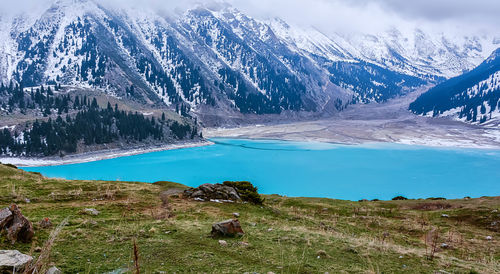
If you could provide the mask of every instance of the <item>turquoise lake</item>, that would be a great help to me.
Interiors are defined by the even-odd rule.
[[[39,172],[46,176],[70,179],[84,179],[152,182],[163,180],[177,182],[194,187],[204,183],[215,183],[227,180],[243,180],[250,181],[259,188],[259,193],[307,197],[323,197],[352,200],[367,199],[390,199],[398,195],[414,198],[440,197],[451,198],[490,196],[500,196],[500,150],[466,149],[445,149],[417,146],[385,144],[359,145],[355,146],[308,142],[289,142],[285,141],[226,139],[211,139],[217,144],[209,146],[157,152],[78,164],[41,167],[28,167],[22,169]]]

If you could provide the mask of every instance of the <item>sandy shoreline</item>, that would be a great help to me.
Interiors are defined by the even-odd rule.
[[[405,131],[400,129],[396,132],[386,129],[380,130],[380,136],[371,136],[368,132],[359,134],[350,132],[348,129],[344,129],[341,135],[337,134],[331,134],[331,130],[325,129],[321,129],[313,130],[314,133],[309,132],[306,125],[295,124],[290,126],[296,131],[291,132],[287,130],[286,125],[261,126],[257,127],[253,126],[248,126],[236,128],[211,128],[206,130],[205,136],[208,138],[220,138],[257,140],[271,140],[301,142],[315,142],[346,145],[392,144],[411,145],[435,148],[455,148],[478,149],[489,149],[500,150],[500,130],[486,130],[482,132],[474,134],[471,138],[465,138],[462,136],[454,136],[450,134],[437,134],[431,133],[427,136],[420,133],[415,135],[415,131]]]
[[[209,141],[201,141],[199,142],[191,142],[172,144],[150,147],[139,147],[128,149],[124,149],[120,148],[101,151],[90,152],[79,154],[65,156],[64,158],[57,157],[37,158],[9,157],[0,157],[0,162],[6,164],[12,164],[17,166],[26,167],[61,165],[81,163],[90,162],[121,157],[136,155],[160,151],[179,149],[197,147],[212,145],[213,143]]]

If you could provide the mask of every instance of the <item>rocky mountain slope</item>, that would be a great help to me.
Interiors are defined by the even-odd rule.
[[[491,56],[475,69],[462,75],[451,79],[433,88],[422,95],[410,105],[410,109],[415,113],[431,116],[448,116],[468,122],[484,124],[487,122],[493,124],[500,119],[500,48],[493,52]]]
[[[493,43],[491,39],[473,37],[460,40],[449,40],[445,37],[431,37],[421,31],[416,31],[410,39],[396,30],[380,35],[346,37],[339,35],[327,36],[316,30],[293,27],[278,19],[270,21],[256,20],[227,5],[209,9],[202,7],[192,9],[176,17],[165,16],[150,10],[106,8],[93,0],[59,0],[43,11],[19,15],[3,15],[0,21],[2,26],[0,48],[0,80],[6,84],[13,80],[26,87],[57,82],[63,84],[97,89],[125,100],[131,100],[150,105],[166,106],[178,112],[194,114],[207,124],[223,124],[232,115],[250,114],[325,113],[336,112],[353,103],[382,102],[430,82],[436,82],[477,65],[485,49]]]

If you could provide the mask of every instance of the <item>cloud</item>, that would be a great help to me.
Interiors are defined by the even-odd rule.
[[[0,6],[0,14],[5,15],[9,15],[16,14],[21,12],[30,11],[36,10],[37,11],[41,9],[45,9],[50,6],[51,0],[21,0],[11,1],[3,0]]]
[[[257,17],[270,17],[274,16],[283,18],[287,21],[303,24],[311,24],[326,32],[332,31],[339,32],[348,32],[352,31],[371,32],[379,31],[394,26],[405,28],[422,27],[430,30],[446,32],[451,30],[459,32],[472,33],[479,31],[498,34],[500,25],[500,0],[421,0],[415,1],[393,0],[228,0],[235,6]]]
[[[262,1],[258,0],[230,0],[233,5],[249,13],[258,18],[271,17],[280,17],[286,21],[301,25],[311,25],[321,29],[323,32],[345,32],[356,31],[371,32],[379,30],[386,27],[395,20],[394,16],[386,13],[377,5],[370,3],[366,3],[362,6],[357,6],[349,4],[344,1],[310,0],[297,1],[277,0]]]
[[[139,0],[93,0],[103,5],[114,7],[129,7],[137,9],[149,8],[159,12],[172,14],[199,5],[210,5],[209,2],[227,2],[253,17],[264,19],[279,17],[290,23],[305,26],[313,26],[326,33],[343,33],[357,32],[372,33],[384,30],[392,26],[396,26],[400,29],[406,29],[410,30],[416,27],[439,32],[452,32],[462,35],[474,34],[479,32],[497,36],[500,36],[500,0],[420,0],[416,1],[394,0]],[[82,0],[3,0],[0,12],[9,13],[33,9],[39,9],[55,1],[84,1]]]
[[[370,3],[377,3],[384,8],[408,17],[419,18],[435,21],[440,21],[448,19],[453,19],[462,20],[465,18],[472,18],[495,22],[498,24],[500,21],[500,1],[494,0],[476,0],[472,1],[468,0],[427,0],[411,1],[389,0],[358,0],[356,1],[350,0],[348,1],[355,4]]]
[[[126,8],[143,9],[152,9],[161,13],[167,12],[170,13],[175,13],[176,10],[180,11],[184,11],[190,8],[197,7],[195,6],[203,5],[203,0],[92,0],[98,3],[108,7]],[[209,0],[207,1],[213,1]]]

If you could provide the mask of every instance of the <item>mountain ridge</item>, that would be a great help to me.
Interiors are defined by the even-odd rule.
[[[396,43],[390,44],[385,37],[375,37],[377,48],[383,53],[375,56],[366,50],[367,46],[339,35],[334,39],[312,28],[305,31],[277,19],[270,22],[252,18],[228,5],[211,9],[201,6],[188,10],[178,17],[166,17],[153,11],[128,9],[110,9],[90,0],[56,1],[46,12],[21,19],[13,19],[11,23],[3,19],[2,24],[6,27],[1,35],[6,38],[1,46],[4,50],[0,55],[0,77],[5,84],[12,80],[29,87],[53,82],[99,89],[124,99],[137,101],[150,105],[163,105],[171,109],[185,109],[190,115],[199,116],[207,125],[228,123],[227,117],[233,115],[299,113],[335,113],[354,103],[381,102],[404,94],[420,86],[441,81],[450,73],[439,67],[431,69],[417,62],[432,55],[413,58],[403,51],[394,49],[402,46]],[[436,56],[450,61],[452,67],[471,69],[470,60],[458,54],[459,49]],[[460,57],[465,60],[459,67],[452,61]],[[482,46],[479,42],[472,55],[477,55]],[[428,50],[433,53],[443,51],[437,46]],[[215,120],[201,118],[216,115]]]
[[[498,120],[500,117],[500,48],[498,48],[482,63],[478,67],[462,75],[450,79],[431,89],[422,95],[410,105],[409,109],[416,114],[426,115],[435,117],[440,116],[447,116],[469,122],[482,124],[490,120]]]

